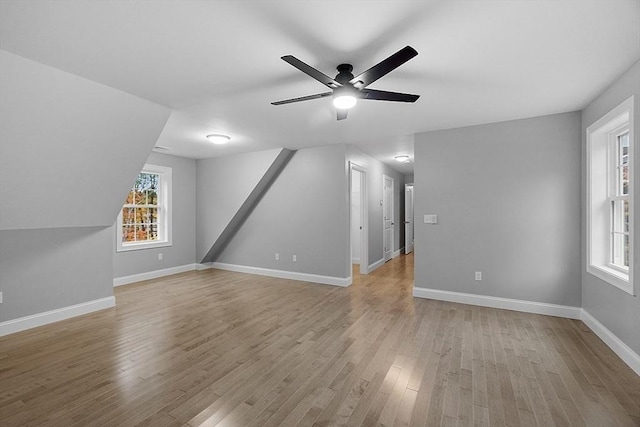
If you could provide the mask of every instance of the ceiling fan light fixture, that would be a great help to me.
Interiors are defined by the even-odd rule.
[[[349,109],[355,106],[357,102],[356,97],[350,94],[346,94],[342,93],[344,94],[339,94],[335,95],[333,101],[333,105],[338,109]]]
[[[398,155],[394,157],[396,161],[400,162],[404,162],[405,163],[409,162],[410,156],[408,155]]]
[[[210,134],[205,137],[212,143],[220,145],[228,143],[230,141],[230,137],[226,135],[220,134]]]

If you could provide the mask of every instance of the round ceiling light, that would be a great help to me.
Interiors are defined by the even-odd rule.
[[[357,101],[357,100],[354,96],[347,94],[343,95],[341,95],[334,97],[333,101],[333,105],[338,109],[349,109],[356,105]]]
[[[394,157],[396,161],[401,162],[409,162],[410,156],[408,155],[398,155]]]
[[[230,141],[230,137],[226,135],[220,134],[210,134],[205,137],[209,140],[209,141],[215,144],[225,144],[229,142]]]

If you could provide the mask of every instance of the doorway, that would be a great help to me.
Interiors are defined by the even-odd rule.
[[[367,183],[367,173],[366,169],[354,163],[350,163],[350,266],[359,265],[358,270],[360,274],[368,274],[368,237],[367,233],[368,227]]]
[[[413,252],[414,246],[414,187],[413,183],[408,183],[410,184],[405,184],[405,218],[404,222],[405,242],[405,254],[409,254]]]
[[[394,230],[394,179],[386,175],[383,175],[383,211],[384,225],[383,236],[384,250],[384,262],[389,261],[393,256]]]

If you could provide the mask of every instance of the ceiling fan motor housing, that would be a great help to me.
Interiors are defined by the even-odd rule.
[[[354,67],[350,64],[341,64],[337,66],[338,74],[335,79],[339,83],[343,85],[347,85],[355,77],[352,73]]]

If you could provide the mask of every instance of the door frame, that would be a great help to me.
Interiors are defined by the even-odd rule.
[[[409,251],[409,248],[407,228],[407,210],[408,212],[407,205],[408,199],[407,195],[409,186],[412,189],[411,194],[411,215],[413,234],[415,237],[415,221],[414,208],[415,196],[414,198],[415,190],[414,183],[407,183],[404,185],[405,189],[405,214],[404,223],[405,245],[405,254],[414,252],[415,238],[412,240]]]
[[[349,162],[349,219],[349,244],[348,261],[350,276],[352,275],[352,251],[351,234],[352,182],[354,170],[361,173],[360,186],[360,210],[362,229],[360,241],[360,274],[368,274],[369,270],[368,243],[368,205],[367,182],[367,168],[352,162]]]
[[[394,254],[393,245],[395,238],[395,202],[394,197],[395,185],[395,181],[393,177],[383,174],[382,184],[383,196],[382,200],[383,204],[382,214],[383,220],[382,224],[383,228],[382,230],[383,234],[383,257],[384,263],[392,259]],[[389,256],[387,259],[387,254],[385,250],[384,244],[386,236],[386,223],[387,219],[384,215],[384,210],[387,203],[387,193],[385,190],[385,184],[387,180],[391,180],[391,189],[390,193],[391,197],[390,204],[390,211],[391,231],[391,241],[389,242],[390,246]]]

